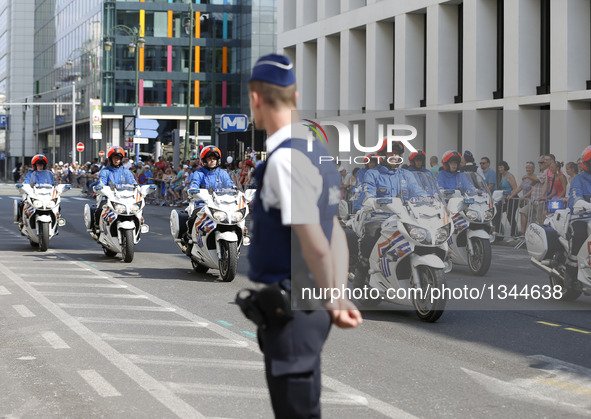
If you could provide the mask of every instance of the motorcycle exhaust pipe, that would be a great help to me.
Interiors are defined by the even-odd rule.
[[[565,281],[565,280],[564,276],[560,274],[557,270],[546,265],[536,259],[532,257],[530,260],[533,265],[545,271],[549,274],[563,281]]]

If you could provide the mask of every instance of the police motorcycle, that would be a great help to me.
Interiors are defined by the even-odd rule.
[[[190,257],[193,269],[199,273],[205,273],[210,269],[219,269],[221,279],[225,282],[231,282],[236,276],[240,251],[241,247],[249,245],[251,241],[247,235],[245,221],[249,212],[248,203],[253,199],[255,190],[251,189],[242,192],[236,188],[220,189],[204,189],[190,188],[188,192],[190,203],[184,211],[172,209],[170,217],[170,228],[173,238],[183,253]]]
[[[447,242],[454,229],[450,216],[436,181],[431,175],[421,172],[409,172],[416,180],[424,194],[413,194],[401,184],[399,196],[388,198],[367,198],[362,207],[347,224],[361,238],[364,233],[364,224],[371,220],[381,219],[381,233],[369,256],[369,282],[363,285],[364,294],[361,299],[356,297],[359,287],[353,295],[363,306],[370,307],[385,301],[406,306],[412,306],[420,319],[427,322],[435,322],[442,314],[446,304],[442,290],[445,284],[443,273],[445,267],[444,260],[448,250]],[[356,270],[348,276],[353,279],[360,272]],[[439,292],[433,293],[436,288]],[[352,267],[359,263],[355,262]]]
[[[149,232],[149,226],[144,223],[143,212],[146,196],[156,190],[157,185],[141,185],[124,184],[120,185],[98,185],[94,187],[97,197],[97,202],[105,202],[99,210],[98,226],[93,227],[92,217],[95,213],[95,206],[84,205],[84,219],[86,228],[95,241],[101,245],[106,256],[112,257],[121,252],[124,262],[129,263],[134,259],[134,247],[140,240],[140,234]]]
[[[564,202],[560,200],[552,200],[547,202],[547,214],[543,225],[532,223],[528,226],[525,236],[527,248],[532,264],[549,275],[549,281],[553,291],[559,286],[561,293],[560,300],[569,301],[574,301],[582,294],[591,295],[591,247],[587,244],[591,242],[591,204],[581,199],[574,204],[572,215],[569,208],[564,208]],[[572,235],[575,228],[586,228],[586,238],[576,255],[571,255]]]
[[[491,251],[491,234],[493,230],[492,223],[495,212],[492,198],[485,181],[481,176],[474,172],[458,172],[456,176],[459,188],[454,190],[442,190],[443,195],[447,202],[447,207],[451,215],[454,226],[454,234],[448,239],[449,254],[446,260],[446,272],[451,270],[454,263],[460,265],[467,265],[472,275],[483,276],[489,270],[492,258]]]
[[[38,247],[40,251],[46,252],[49,247],[49,242],[52,237],[58,234],[58,226],[66,226],[66,219],[60,216],[60,210],[61,194],[66,190],[70,189],[72,185],[66,184],[60,184],[56,185],[48,184],[34,184],[17,184],[16,186],[22,195],[22,208],[16,200],[14,202],[14,221],[19,227],[21,234],[29,239],[31,246]]]

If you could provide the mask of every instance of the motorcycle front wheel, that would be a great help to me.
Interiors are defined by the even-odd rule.
[[[44,252],[48,250],[49,246],[49,223],[45,222],[43,222],[39,224],[39,247],[40,251]]]
[[[237,242],[229,242],[224,240],[220,240],[221,257],[219,261],[219,266],[220,274],[222,281],[227,282],[231,282],[235,278],[237,271],[238,259]]]
[[[435,322],[441,317],[446,304],[446,300],[440,296],[440,298],[431,300],[432,290],[436,288],[442,291],[444,284],[443,274],[442,269],[436,269],[429,266],[422,265],[417,267],[417,271],[420,278],[422,293],[417,292],[416,296],[412,300],[415,311],[420,320],[427,322]]]
[[[133,238],[134,230],[123,230],[121,234],[121,247],[123,259],[125,263],[131,263],[134,257],[134,236]]]
[[[480,238],[471,239],[473,253],[468,252],[467,259],[468,257],[468,265],[471,273],[477,276],[484,276],[489,270],[492,258],[490,241]]]

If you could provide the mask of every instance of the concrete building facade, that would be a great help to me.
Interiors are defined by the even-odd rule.
[[[585,0],[459,0],[447,1],[425,0],[297,0],[280,2],[278,12],[278,48],[294,60],[300,95],[298,106],[320,119],[330,116],[360,126],[360,137],[369,144],[376,144],[379,124],[405,123],[415,126],[419,132],[414,147],[424,149],[428,155],[440,156],[448,149],[471,150],[476,157],[489,156],[492,162],[507,160],[516,175],[525,173],[524,163],[552,151],[560,161],[576,161],[583,148],[591,143],[591,3]]]

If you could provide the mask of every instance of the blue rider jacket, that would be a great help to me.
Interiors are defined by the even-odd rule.
[[[582,199],[588,201],[591,196],[591,174],[586,172],[581,172],[572,179],[570,187],[569,206],[572,213],[574,205],[577,201]]]
[[[413,172],[418,172],[427,173],[431,175],[432,175],[431,171],[423,167],[421,169],[417,169],[417,168],[411,165],[410,165],[408,169],[408,171]]]
[[[24,184],[30,184],[33,182],[37,184],[49,184],[54,185],[54,180],[52,172],[45,170],[39,171],[31,169],[25,174]]]
[[[403,169],[391,170],[382,165],[376,167],[367,171],[364,177],[364,185],[363,189],[365,193],[365,198],[396,197],[402,192],[408,194],[408,196],[424,196],[425,192],[418,184],[414,176],[407,170]]]
[[[212,170],[202,167],[190,175],[190,188],[202,188],[209,189],[210,187],[214,189],[223,188],[232,188],[234,185],[228,173],[222,169],[218,168]]]
[[[116,168],[110,165],[102,168],[98,176],[98,184],[106,186],[111,184],[115,185],[126,184],[137,184],[137,183],[131,171],[122,166]]]
[[[441,189],[451,190],[455,190],[457,189],[464,193],[469,190],[474,186],[470,183],[465,181],[465,178],[459,174],[461,172],[450,173],[445,170],[441,170],[437,176],[437,181]]]

